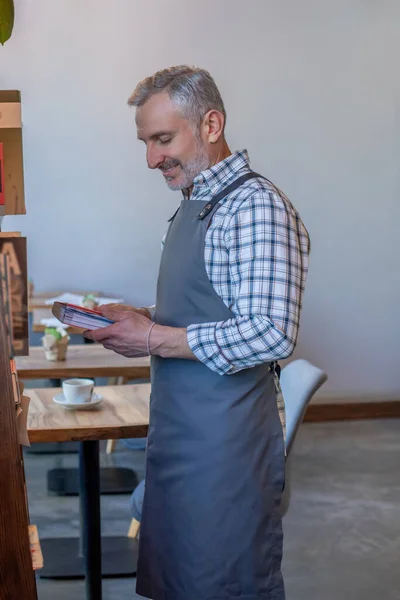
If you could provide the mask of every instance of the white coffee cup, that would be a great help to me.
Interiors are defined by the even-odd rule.
[[[66,380],[62,383],[62,387],[64,396],[66,403],[72,404],[76,404],[89,403],[91,400],[94,387],[94,380],[88,379],[75,378]]]

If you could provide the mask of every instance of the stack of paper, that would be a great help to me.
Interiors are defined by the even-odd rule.
[[[92,330],[105,327],[114,323],[113,321],[105,317],[98,311],[89,309],[71,304],[59,302],[55,302],[52,308],[52,312],[58,320],[67,325],[73,326],[87,330]]]
[[[69,303],[67,304],[81,305],[85,296],[67,292],[56,297],[46,300],[44,304],[51,305],[56,302]],[[120,304],[124,302],[123,299],[119,298],[95,297],[95,300],[99,306],[100,305],[112,303],[116,303]]]

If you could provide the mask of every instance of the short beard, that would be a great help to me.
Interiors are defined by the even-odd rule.
[[[184,165],[180,164],[183,174],[183,180],[176,184],[173,180],[167,182],[168,187],[172,190],[175,191],[186,189],[192,186],[195,178],[203,171],[209,168],[210,160],[202,143],[200,138],[197,138],[196,142],[196,155]]]

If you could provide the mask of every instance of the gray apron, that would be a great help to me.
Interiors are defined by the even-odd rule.
[[[285,596],[281,570],[282,544],[282,525],[279,507],[284,481],[285,456],[282,428],[278,412],[273,371],[270,364],[264,364],[230,375],[220,376],[200,362],[180,359],[164,359],[155,355],[152,359],[152,386],[147,454],[146,482],[142,516],[136,593],[155,600],[284,600]],[[155,320],[158,324],[175,327],[230,320],[234,315],[214,289],[207,275],[204,257],[205,235],[212,216],[226,195],[257,174],[250,172],[234,182],[209,202],[184,200],[172,219],[165,241],[158,279]]]

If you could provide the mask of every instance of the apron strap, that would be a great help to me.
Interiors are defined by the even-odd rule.
[[[224,198],[229,194],[239,187],[245,182],[250,179],[262,177],[262,176],[252,171],[250,171],[235,180],[229,185],[222,190],[206,204],[198,216],[198,219],[202,220],[211,212],[218,202]]]
[[[172,217],[168,219],[168,223],[171,223],[174,219],[178,212],[180,208],[180,206],[179,206],[172,216]]]

